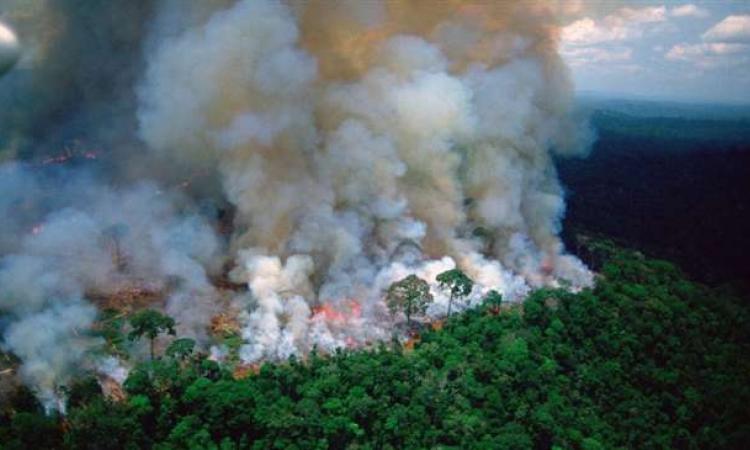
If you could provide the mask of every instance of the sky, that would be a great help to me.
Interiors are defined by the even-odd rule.
[[[569,66],[578,92],[613,97],[635,97],[647,99],[750,104],[750,4],[750,0],[660,0],[528,0],[548,2],[559,5],[562,16],[561,53]],[[0,71],[2,71],[4,53],[2,30],[0,28]],[[5,0],[0,0],[0,13]]]
[[[678,1],[646,2],[625,2],[585,0],[576,2],[579,6],[564,19],[561,40],[561,53],[569,66],[578,92],[612,96],[697,102],[750,103],[750,1],[682,2]]]

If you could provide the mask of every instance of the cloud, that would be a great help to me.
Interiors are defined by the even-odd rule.
[[[605,42],[625,39],[628,35],[627,30],[623,27],[618,27],[608,28],[596,23],[593,19],[586,17],[575,22],[563,28],[562,35],[562,41],[566,44],[588,45]]]
[[[750,42],[750,15],[730,15],[704,33],[702,37],[705,41],[712,42]]]
[[[562,40],[564,45],[574,45],[583,46],[623,40],[641,36],[645,25],[663,22],[667,19],[667,9],[663,6],[655,7],[633,8],[628,7],[622,8],[598,20],[587,17],[577,20],[562,29]]]
[[[737,54],[746,51],[750,46],[742,44],[732,43],[704,43],[695,45],[685,44],[679,44],[672,47],[666,55],[667,59],[678,60],[684,60],[701,55],[714,55],[719,56]]]
[[[694,44],[682,43],[672,46],[665,55],[666,60],[688,62],[702,69],[727,68],[742,66],[750,64],[750,15],[730,15],[706,31],[702,36],[703,42]]]
[[[632,8],[627,7],[619,10],[616,15],[622,19],[633,24],[661,22],[666,20],[666,7],[662,6],[656,7]]]
[[[672,47],[665,55],[666,59],[674,61],[683,61],[695,64],[696,66],[707,69],[732,67],[747,64],[750,60],[750,45],[738,43],[710,43],[690,44],[682,43]]]
[[[618,9],[603,17],[597,18],[588,16],[579,19],[564,27],[561,35],[562,39],[560,51],[568,64],[573,67],[589,65],[618,63],[618,67],[622,67],[633,59],[633,49],[622,45],[625,41],[640,38],[645,32],[654,30],[668,24],[669,10],[664,6],[650,6],[641,8],[623,7]]]
[[[564,45],[573,45],[586,46],[641,37],[646,29],[661,31],[672,29],[667,27],[670,18],[684,18],[689,17],[698,18],[707,17],[710,13],[705,9],[691,3],[671,8],[664,6],[652,6],[639,8],[627,7],[620,8],[602,18],[596,19],[589,16],[583,17],[564,27],[562,31],[562,41]],[[749,28],[745,24],[745,32]]]
[[[560,50],[570,66],[579,66],[589,64],[622,62],[631,60],[632,56],[632,49],[623,47],[622,48],[608,49],[596,47],[586,47],[582,48],[567,48]]]
[[[711,14],[707,10],[699,7],[693,4],[687,4],[672,8],[669,12],[669,15],[675,17],[682,17],[703,18],[707,17]]]
[[[711,3],[694,0],[650,2],[621,1],[593,2],[587,0],[583,11],[568,20],[563,19],[560,37],[560,54],[571,69],[573,78],[580,88],[624,92],[629,90],[647,95],[670,91],[685,97],[704,96],[727,97],[729,91],[746,91],[747,78],[745,74],[750,70],[750,14],[740,5],[717,7]],[[686,78],[692,78],[693,92],[688,88]]]

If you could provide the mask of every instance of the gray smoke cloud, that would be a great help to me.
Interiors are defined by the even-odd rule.
[[[53,408],[56,388],[67,381],[78,367],[115,367],[121,379],[122,364],[96,362],[91,350],[101,344],[79,332],[92,327],[102,300],[139,285],[159,294],[151,305],[177,317],[180,334],[195,337],[204,346],[213,345],[207,324],[218,313],[235,315],[244,343],[238,356],[246,363],[285,358],[317,348],[357,347],[390,337],[401,318],[390,314],[382,299],[390,283],[413,273],[429,281],[434,299],[426,315],[437,319],[446,313],[448,298],[435,282],[436,274],[458,266],[477,282],[473,292],[459,309],[475,305],[490,288],[517,302],[535,287],[569,285],[575,290],[592,284],[592,274],[575,258],[566,254],[558,237],[565,200],[552,157],[586,151],[589,138],[586,126],[571,117],[572,88],[557,52],[557,17],[565,6],[519,2],[354,2],[248,0],[105,2],[5,0],[0,6],[0,17],[16,29],[24,50],[17,65],[0,80],[0,154],[30,163],[9,163],[0,168],[0,245],[0,308],[4,316],[3,347],[22,358],[21,374]],[[81,161],[89,148],[68,150],[63,159],[72,161],[65,171],[44,165],[71,139],[96,148],[96,162]],[[228,266],[228,277],[247,290],[219,288],[213,281]],[[213,355],[227,353],[216,345]]]
[[[1,0],[0,5],[0,18],[14,28],[23,48],[17,65],[0,80],[0,147],[6,158],[14,156],[28,159],[41,155],[58,153],[63,142],[74,139],[87,141],[92,145],[109,144],[108,152],[131,145],[134,126],[133,113],[136,106],[131,87],[140,74],[142,65],[142,42],[153,8],[153,1],[123,2],[109,2],[66,0]]]
[[[475,297],[493,287],[509,298],[521,298],[531,288],[565,281],[577,288],[591,283],[591,275],[578,260],[564,253],[558,235],[564,203],[550,151],[571,152],[587,137],[584,129],[570,119],[570,89],[565,70],[555,51],[554,9],[517,4],[446,6],[427,11],[402,2],[342,3],[334,10],[322,4],[242,0],[212,16],[206,23],[164,40],[152,49],[140,89],[139,134],[152,150],[218,168],[226,197],[238,209],[232,245],[236,255],[235,281],[247,283],[255,301],[245,320],[243,358],[248,362],[290,354],[317,345],[363,344],[380,335],[391,325],[380,317],[383,287],[405,272],[425,273],[434,281],[433,267],[459,267],[481,282]],[[357,325],[323,328],[308,316],[321,308],[345,309],[349,298],[358,302]],[[407,240],[422,249],[416,263],[394,270],[393,252]],[[476,238],[476,229],[484,229],[490,239]],[[309,307],[297,307],[302,298]]]
[[[47,177],[43,170],[7,165],[0,169],[3,181],[0,185],[11,193],[0,206],[4,218],[0,224],[2,235],[15,234],[17,243],[7,245],[0,263],[0,310],[7,325],[2,334],[2,347],[22,359],[20,375],[35,388],[48,408],[58,408],[59,389],[78,369],[92,366],[95,355],[91,352],[104,343],[88,334],[97,316],[97,310],[109,307],[129,307],[126,303],[118,304],[119,294],[137,289],[157,294],[156,307],[162,307],[178,321],[180,334],[206,342],[206,327],[217,310],[217,294],[209,279],[221,262],[221,243],[205,218],[190,209],[191,201],[147,183],[120,188],[107,187],[93,178],[66,171],[58,177]],[[28,209],[28,217],[14,218],[13,210]],[[69,185],[57,184],[71,176],[77,181]],[[53,195],[55,200],[50,203],[41,192]]]

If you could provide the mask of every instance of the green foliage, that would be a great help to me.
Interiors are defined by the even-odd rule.
[[[97,335],[104,339],[106,352],[123,356],[127,355],[125,344],[126,342],[123,332],[123,328],[125,324],[125,318],[122,313],[113,309],[107,309],[102,311],[98,320],[98,324]]]
[[[171,335],[175,334],[174,326],[176,322],[172,318],[157,311],[149,309],[145,309],[137,312],[131,316],[129,320],[132,330],[128,335],[128,339],[133,341],[145,336],[150,342],[150,353],[151,359],[154,359],[154,341],[159,334],[163,333],[167,333]]]
[[[488,308],[492,313],[498,313],[503,301],[502,295],[495,290],[492,290],[487,293],[483,299],[483,303],[484,307]]]
[[[72,410],[68,416],[69,430],[65,435],[65,444],[66,448],[85,449],[102,449],[106,448],[119,449],[137,449],[149,447],[148,429],[144,428],[139,420],[138,410],[128,403],[116,403],[100,398],[84,407]]]
[[[471,291],[473,287],[473,281],[461,271],[458,269],[453,269],[440,273],[436,278],[442,289],[447,289],[450,294],[447,316],[450,318],[452,306],[454,299],[460,299],[466,297]]]
[[[72,385],[67,389],[67,404],[69,408],[77,408],[85,405],[98,398],[102,393],[98,380],[92,376],[87,376],[73,381]]]
[[[414,314],[424,314],[428,305],[432,300],[432,296],[430,292],[428,283],[412,274],[401,280],[396,282],[390,286],[386,296],[386,301],[391,311],[394,312],[401,310],[405,313],[407,320],[407,325],[411,324],[411,316]]]
[[[145,336],[149,339],[154,339],[160,334],[164,332],[171,334],[175,334],[174,327],[175,323],[173,319],[157,311],[148,309],[137,311],[130,319],[130,324],[133,329],[127,337],[131,340],[135,340]]]
[[[22,386],[13,392],[3,392],[6,396],[0,404],[0,448],[11,450],[36,448],[53,449],[62,448],[62,435],[59,425],[59,417],[55,415],[45,415],[43,409],[32,392],[27,388]]]
[[[24,412],[20,412],[11,417],[8,429],[4,431],[13,437],[7,441],[2,448],[10,450],[13,449],[50,449],[61,448],[62,438],[58,428],[58,418],[54,416],[49,417],[38,413]]]
[[[497,312],[481,307],[455,316],[451,328],[425,332],[413,351],[405,352],[397,345],[353,352],[342,351],[325,358],[314,352],[303,362],[293,358],[282,364],[264,364],[258,374],[238,381],[215,363],[197,355],[184,361],[167,357],[135,366],[125,384],[129,400],[115,404],[86,393],[70,407],[64,439],[65,448],[243,449],[248,448],[320,449],[325,448],[393,449],[400,448],[497,448],[510,449],[743,448],[750,439],[750,394],[748,348],[750,340],[749,310],[730,295],[686,280],[674,266],[613,248],[604,264],[596,287],[579,293],[547,289],[534,292],[523,305],[509,304]],[[1,415],[0,437],[3,448],[60,448],[61,436],[53,418],[46,418],[26,400],[20,399],[32,411]]]
[[[556,163],[561,181],[573,195],[567,197],[563,233],[567,246],[580,256],[577,234],[593,232],[677,263],[695,279],[713,284],[734,283],[746,290],[750,287],[750,265],[746,262],[750,247],[750,208],[746,207],[750,186],[750,121],[727,114],[719,121],[715,109],[703,111],[700,116],[687,117],[693,112],[667,113],[672,117],[657,117],[663,111],[619,114],[611,110],[609,105],[592,106],[597,109],[591,116],[593,128],[597,129],[597,140],[588,158],[559,158]],[[598,263],[586,258],[587,263],[598,270]]]
[[[193,353],[195,346],[196,342],[192,339],[188,338],[181,338],[177,339],[170,343],[165,352],[167,356],[180,360],[185,360],[190,357]]]
[[[244,342],[244,341],[240,333],[236,332],[232,332],[227,334],[222,338],[220,342],[224,345],[228,353],[226,357],[227,362],[231,363],[235,363],[239,362],[240,358],[239,353],[240,349]]]

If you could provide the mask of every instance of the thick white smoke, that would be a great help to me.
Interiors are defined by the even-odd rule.
[[[249,363],[268,357],[282,358],[317,345],[363,344],[387,333],[389,318],[383,318],[382,295],[390,283],[415,271],[433,283],[438,270],[460,267],[479,282],[473,300],[489,289],[497,289],[510,299],[521,299],[530,288],[564,281],[575,287],[588,286],[592,276],[577,259],[564,255],[557,235],[564,205],[550,150],[570,151],[580,131],[568,116],[570,90],[556,51],[551,11],[512,5],[487,10],[510,17],[480,18],[484,6],[452,7],[436,14],[400,9],[399,2],[378,4],[340,3],[336,12],[326,11],[325,4],[286,4],[275,1],[238,1],[204,23],[162,41],[152,51],[141,88],[140,135],[153,150],[218,168],[226,196],[237,209],[233,245],[237,258],[234,280],[247,283],[253,298],[244,321],[242,358]],[[402,262],[399,250],[406,243],[420,250]],[[445,297],[436,291],[432,314],[441,312]],[[321,48],[328,38],[335,40],[333,47]],[[357,301],[356,314],[350,311],[349,301]],[[321,314],[329,307],[340,314]]]
[[[112,189],[82,177],[72,186],[63,187],[21,166],[4,166],[0,173],[9,187],[25,186],[30,191],[12,191],[19,199],[7,196],[7,205],[0,204],[4,216],[0,226],[15,233],[20,242],[0,259],[0,311],[9,324],[3,333],[2,347],[22,359],[21,374],[39,393],[47,408],[56,408],[60,386],[79,370],[93,360],[92,351],[104,343],[91,335],[90,330],[97,316],[97,309],[106,307],[127,308],[128,304],[106,303],[120,292],[136,289],[147,289],[163,297],[163,307],[178,320],[180,334],[206,342],[206,330],[211,317],[217,310],[217,293],[209,281],[207,271],[215,270],[220,253],[220,243],[205,219],[189,211],[179,211],[176,205],[183,203],[179,197],[162,191],[153,185],[144,184],[122,189]],[[49,213],[44,206],[18,202],[33,202],[32,194],[50,188],[60,204]],[[10,207],[36,209],[37,223],[24,225],[23,218],[14,219]]]
[[[571,88],[557,50],[556,6],[524,2],[341,1],[241,0],[106,2],[90,10],[72,0],[25,2],[14,0],[9,16],[29,51],[20,65],[0,81],[0,130],[0,156],[39,160],[71,137],[102,146],[99,169],[58,171],[32,164],[5,164],[0,171],[0,278],[1,347],[22,359],[21,373],[50,408],[57,407],[58,388],[83,367],[122,380],[126,365],[96,352],[104,344],[89,334],[104,306],[126,310],[147,305],[176,317],[179,335],[194,337],[204,349],[215,343],[209,325],[218,314],[233,315],[243,342],[238,355],[245,364],[284,358],[312,350],[363,346],[399,334],[401,317],[392,315],[382,299],[390,284],[413,273],[429,282],[434,299],[425,318],[445,316],[449,299],[434,280],[440,272],[458,267],[477,283],[468,298],[453,307],[458,310],[477,304],[491,288],[510,301],[520,301],[535,287],[568,285],[577,290],[592,283],[592,275],[577,259],[565,253],[558,235],[565,204],[553,162],[553,153],[571,154],[586,147],[586,129],[570,117]],[[113,305],[107,303],[132,290],[138,298]],[[228,353],[218,344],[210,350],[217,359]],[[224,276],[247,289],[232,289]],[[143,348],[133,347],[133,358],[143,355]]]

